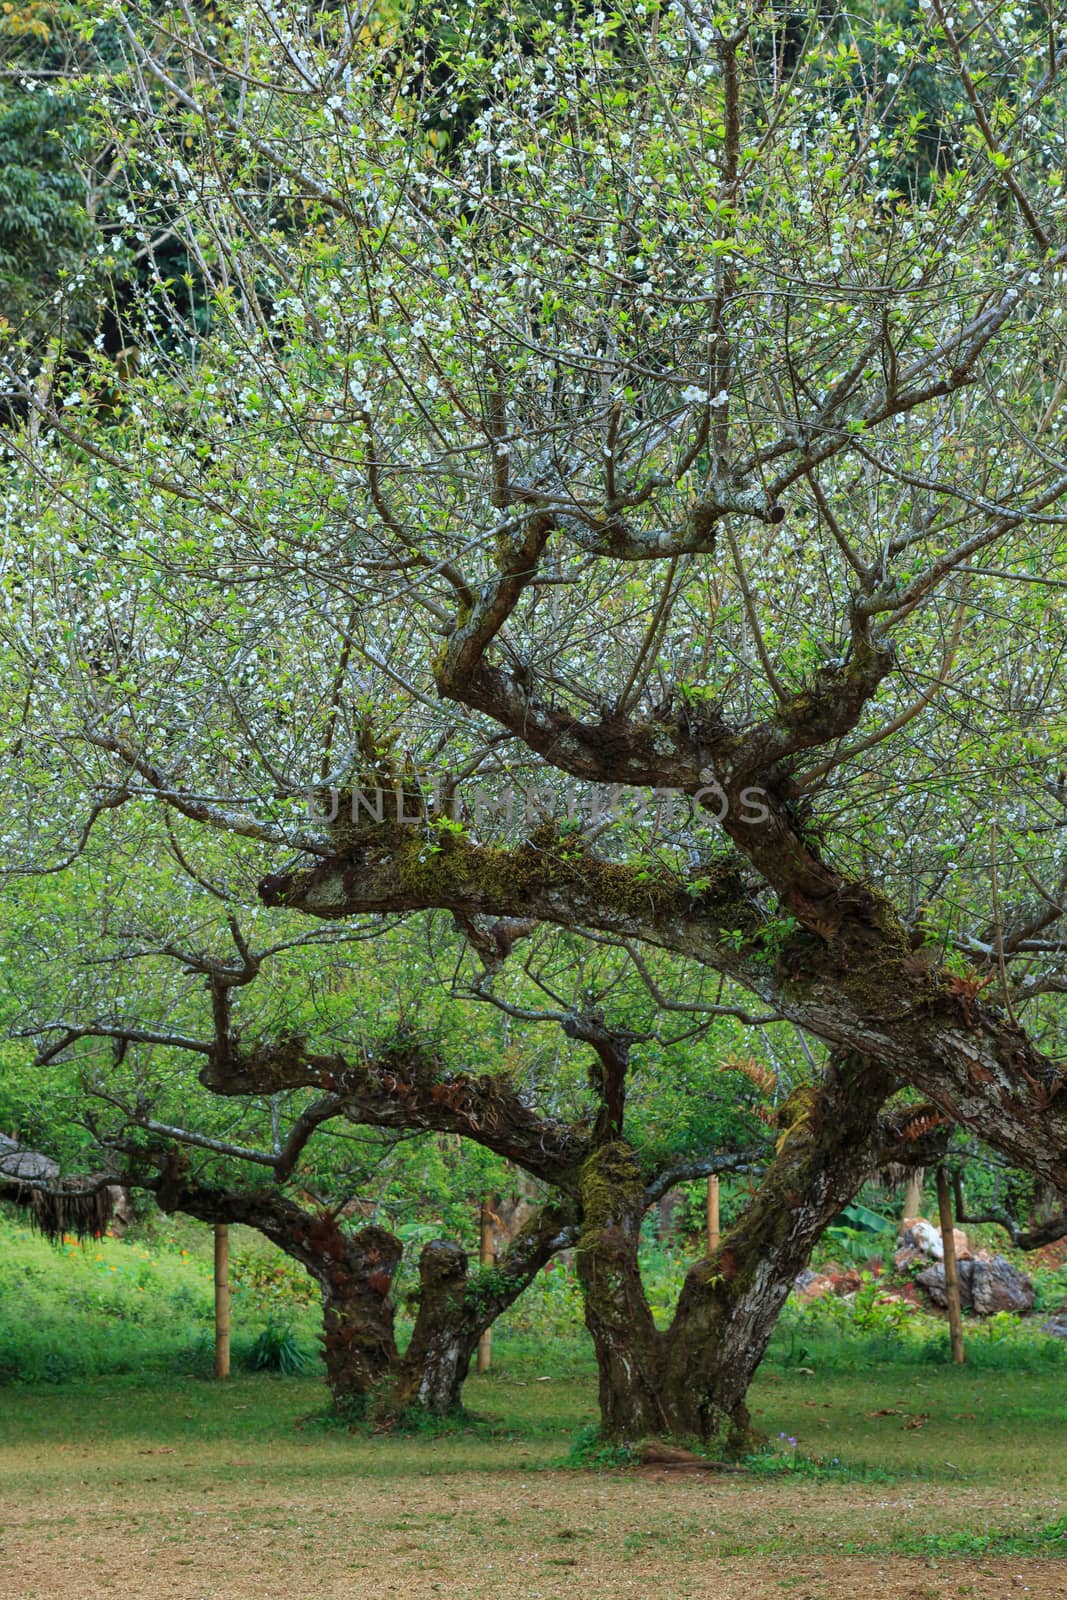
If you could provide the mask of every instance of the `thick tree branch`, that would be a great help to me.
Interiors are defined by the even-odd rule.
[[[770,960],[759,941],[759,908],[735,868],[725,868],[696,899],[664,874],[651,875],[599,860],[588,851],[572,852],[566,861],[550,849],[491,850],[457,837],[448,849],[428,854],[420,830],[381,829],[365,836],[349,855],[263,881],[264,901],[330,920],[378,910],[407,911],[435,906],[472,914],[532,917],[563,926],[584,926],[673,951],[735,978],[794,1023],[839,1048],[867,1054],[928,1095],[950,1118],[975,1130],[1017,1164],[1031,1168],[1067,1194],[1067,1097],[1060,1072],[1008,1018],[913,956],[907,934],[890,907],[876,892],[836,880],[837,935],[827,940],[797,933]]]
[[[456,1133],[494,1151],[542,1180],[568,1190],[573,1186],[574,1167],[583,1157],[586,1142],[566,1124],[533,1113],[503,1074],[478,1077],[446,1070],[439,1058],[415,1045],[385,1050],[354,1063],[338,1053],[327,1055],[310,1050],[304,1041],[294,1038],[245,1049],[233,1046],[223,1063],[216,1058],[199,1074],[206,1088],[224,1095],[269,1094],[283,1089],[316,1088],[351,1121],[372,1127]]]

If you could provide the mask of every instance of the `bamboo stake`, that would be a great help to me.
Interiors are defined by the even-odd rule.
[[[215,1378],[224,1380],[230,1376],[230,1297],[229,1274],[229,1243],[228,1224],[215,1224],[214,1229],[214,1287],[215,1309]]]
[[[489,1196],[482,1201],[480,1213],[480,1240],[479,1259],[481,1267],[494,1266],[495,1256],[493,1236],[493,1216]],[[486,1328],[479,1338],[476,1368],[477,1374],[483,1374],[489,1371],[491,1363],[492,1337],[492,1328]]]
[[[942,1240],[946,1298],[949,1319],[952,1361],[957,1365],[965,1362],[958,1266],[955,1249],[953,1209],[948,1177],[943,1167],[937,1168],[937,1190]]]
[[[707,1185],[707,1225],[708,1247],[709,1254],[717,1249],[720,1241],[719,1176],[715,1174],[708,1176]]]

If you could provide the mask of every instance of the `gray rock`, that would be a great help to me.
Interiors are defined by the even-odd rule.
[[[1002,1256],[996,1255],[989,1259],[964,1260],[959,1263],[960,1297],[962,1306],[981,1316],[990,1316],[1001,1310],[1025,1315],[1033,1310],[1034,1290],[1031,1280]],[[943,1308],[947,1305],[943,1264],[938,1262],[917,1277],[916,1281],[934,1305]]]
[[[1027,1315],[1033,1310],[1035,1294],[1031,1280],[1003,1257],[995,1254],[990,1261],[976,1260],[971,1264],[974,1308],[979,1315],[990,1316],[1001,1310]]]
[[[943,1263],[939,1262],[930,1266],[915,1278],[916,1285],[927,1297],[934,1306],[944,1309],[947,1304]],[[960,1298],[962,1307],[969,1310],[973,1308],[973,1296],[971,1290],[970,1274],[964,1274],[961,1263],[960,1278]]]

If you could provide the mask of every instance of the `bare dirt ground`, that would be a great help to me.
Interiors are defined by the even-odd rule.
[[[641,1472],[595,1475],[555,1471],[421,1474],[392,1482],[358,1479],[309,1484],[295,1471],[289,1488],[279,1489],[277,1462],[219,1460],[208,1450],[200,1483],[195,1461],[160,1448],[138,1479],[106,1482],[106,1463],[85,1456],[85,1478],[67,1477],[62,1492],[38,1487],[23,1494],[11,1480],[0,1513],[0,1596],[8,1600],[253,1600],[380,1600],[393,1595],[422,1600],[620,1600],[629,1595],[656,1600],[930,1600],[958,1596],[1067,1599],[1067,1562],[1018,1558],[925,1558],[842,1553],[847,1542],[889,1546],[903,1534],[936,1534],[946,1523],[975,1529],[1064,1514],[1062,1497],[1014,1499],[1003,1492],[965,1487],[762,1482]]]

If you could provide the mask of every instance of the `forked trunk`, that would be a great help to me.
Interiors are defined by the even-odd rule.
[[[602,1430],[606,1436],[632,1440],[651,1434],[696,1439],[724,1454],[737,1454],[754,1442],[745,1398],[793,1283],[825,1228],[856,1193],[883,1150],[887,1131],[878,1114],[893,1085],[883,1068],[853,1057],[834,1068],[820,1087],[797,1091],[781,1108],[779,1150],[755,1198],[715,1251],[689,1270],[670,1329],[656,1330],[637,1264],[643,1188],[635,1154],[622,1142],[604,1146],[589,1159],[583,1174],[584,1221],[577,1256],[587,1324],[597,1352]]]
[[[419,1308],[409,1346],[398,1366],[391,1403],[400,1410],[416,1406],[438,1416],[460,1407],[463,1384],[482,1335],[523,1291],[553,1254],[571,1239],[570,1205],[563,1200],[546,1203],[517,1233],[499,1262],[470,1276],[467,1255],[459,1246],[435,1240],[424,1247],[419,1264]]]
[[[352,1417],[389,1417],[414,1408],[441,1415],[457,1408],[479,1338],[526,1288],[550,1257],[574,1239],[573,1203],[563,1199],[546,1204],[518,1231],[500,1262],[471,1278],[465,1251],[441,1240],[425,1245],[419,1263],[419,1307],[412,1337],[403,1356],[397,1350],[392,1289],[404,1246],[387,1230],[372,1225],[353,1235],[343,1228],[337,1211],[309,1212],[284,1195],[269,1191],[249,1193],[199,1185],[183,1174],[160,1198],[168,1210],[180,1210],[206,1221],[243,1223],[256,1229],[309,1271],[321,1290],[323,1323],[322,1343],[327,1379],[336,1411]]]
[[[638,1255],[644,1184],[634,1153],[622,1142],[603,1147],[589,1160],[582,1178],[587,1214],[577,1252],[578,1275],[583,1291],[586,1324],[593,1339],[598,1364],[601,1431],[607,1437],[631,1441],[650,1436],[716,1441],[724,1451],[737,1453],[748,1443],[748,1418],[742,1402],[766,1343],[755,1353],[749,1342],[737,1340],[714,1288],[702,1297],[703,1327],[678,1318],[669,1330],[657,1330],[641,1278]],[[781,1304],[766,1307],[768,1338]]]
[[[402,1248],[397,1238],[375,1227],[353,1236],[341,1233],[333,1219],[317,1222],[315,1274],[323,1288],[324,1346],[328,1378],[336,1410],[391,1419],[416,1409],[441,1416],[460,1408],[463,1388],[481,1335],[518,1296],[567,1237],[563,1210],[548,1204],[523,1227],[498,1266],[471,1278],[465,1250],[440,1239],[426,1244],[419,1259],[418,1311],[407,1350],[399,1356],[395,1342],[390,1291]]]

